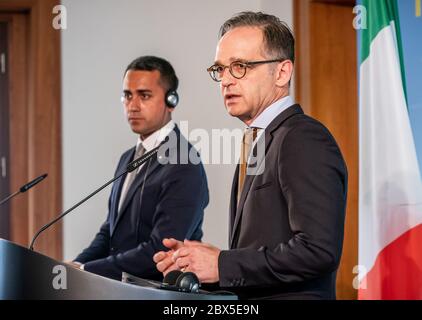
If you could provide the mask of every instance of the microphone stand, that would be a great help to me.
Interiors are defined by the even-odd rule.
[[[10,195],[1,201],[0,202],[0,206],[8,201],[17,195],[21,193],[24,193],[47,177],[47,174],[44,174],[40,176],[21,187],[18,191]]]
[[[122,176],[136,169],[141,165],[157,154],[158,150],[160,146],[158,146],[137,159],[134,160],[127,165],[126,170],[115,177],[89,195],[67,210],[61,214],[56,218],[42,227],[34,236],[29,247],[30,250],[33,251],[33,247],[36,240],[41,233],[55,223],[61,219],[70,212],[75,209],[82,204]]]
[[[5,203],[15,196],[21,193],[19,189],[18,191],[10,195],[1,201],[0,204],[1,205]]]

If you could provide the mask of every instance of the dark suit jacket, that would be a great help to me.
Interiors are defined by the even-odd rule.
[[[299,105],[293,105],[277,116],[265,130],[265,169],[261,175],[246,175],[244,188],[237,207],[237,192],[238,168],[234,177],[230,208],[230,250],[221,252],[219,259],[220,286],[237,293],[241,298],[296,299],[334,299],[336,274],[342,250],[347,189],[347,169],[340,151],[333,137],[322,124],[304,114]]]
[[[171,237],[181,240],[186,239],[201,240],[204,209],[207,205],[209,200],[206,175],[202,164],[162,164],[155,158],[150,163],[146,162],[132,184],[122,205],[121,211],[118,215],[118,205],[124,181],[124,177],[117,180],[113,185],[109,201],[109,212],[106,220],[90,245],[74,260],[85,264],[84,269],[97,274],[120,280],[122,271],[141,277],[158,280],[162,278],[152,259],[153,255],[158,251],[167,249],[162,245],[162,238]],[[177,148],[174,142],[168,153],[180,155],[180,146],[186,146],[189,151],[193,148],[184,138],[176,125],[174,131],[177,138]],[[134,159],[135,147],[122,154],[115,176],[124,171],[128,163]],[[185,157],[186,149],[183,154]]]

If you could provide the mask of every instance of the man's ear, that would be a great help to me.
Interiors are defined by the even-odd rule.
[[[276,85],[282,87],[287,86],[292,77],[293,69],[293,62],[290,60],[286,60],[284,61],[279,63],[276,70]]]
[[[167,110],[170,114],[174,111],[175,108],[174,107],[170,107],[166,106]]]

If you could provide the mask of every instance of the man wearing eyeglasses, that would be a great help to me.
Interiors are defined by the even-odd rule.
[[[333,137],[322,124],[304,114],[300,106],[294,103],[289,93],[294,61],[294,39],[288,27],[276,17],[261,13],[243,12],[225,22],[221,28],[214,65],[207,69],[213,80],[219,82],[225,105],[230,115],[239,118],[246,126],[240,161],[235,174],[231,193],[229,250],[221,250],[211,245],[193,241],[180,242],[173,239],[164,239],[163,244],[171,250],[157,253],[154,257],[158,269],[165,274],[172,270],[193,271],[203,283],[218,283],[220,287],[235,292],[242,299],[335,299],[335,282],[342,249],[347,188],[347,169],[341,153]],[[264,161],[254,163],[256,170],[251,170],[253,158],[261,143]]]
[[[175,109],[178,101],[177,89],[178,79],[171,64],[164,59],[153,56],[142,56],[130,63],[124,72],[122,99],[123,106],[130,128],[138,137],[136,146],[126,151],[121,157],[115,175],[124,172],[131,161],[159,146],[163,146],[163,150],[168,150],[169,159],[159,160],[165,156],[152,158],[140,167],[117,180],[113,185],[109,201],[109,212],[107,218],[90,245],[77,256],[73,264],[87,271],[118,280],[122,280],[122,271],[139,277],[158,280],[162,280],[162,274],[156,269],[152,259],[154,253],[163,249],[162,238],[169,237],[180,239],[202,240],[202,226],[204,210],[208,203],[208,191],[206,175],[202,163],[191,163],[181,152],[180,145],[188,145],[188,152],[193,152],[192,147],[183,136],[171,116]]]

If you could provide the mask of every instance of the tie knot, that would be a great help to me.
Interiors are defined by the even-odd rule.
[[[255,140],[257,136],[258,128],[254,127],[248,127],[245,129],[244,136],[244,142],[247,144],[251,144]]]
[[[137,147],[135,153],[134,159],[136,159],[140,157],[145,153],[145,149],[142,144],[141,142]]]

